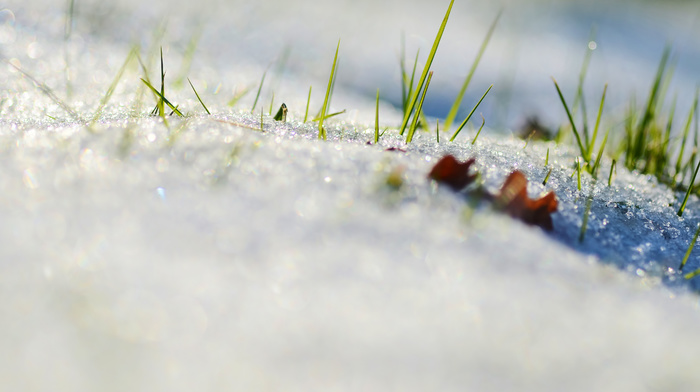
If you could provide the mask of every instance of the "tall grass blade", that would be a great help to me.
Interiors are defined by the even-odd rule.
[[[425,86],[415,114],[406,139],[407,144],[411,142],[414,134],[416,130],[418,121],[420,117],[420,114],[422,110],[423,103],[428,91],[429,85],[433,75],[433,71],[430,71],[425,84]]]
[[[200,103],[208,114],[210,115],[211,114],[210,112],[202,100],[200,96],[193,85],[189,78],[187,78],[187,82],[188,81],[196,96]]]
[[[375,118],[375,125],[374,142],[376,145],[379,141],[379,93],[379,89],[377,89],[376,97]]]
[[[594,164],[591,170],[591,173],[594,179],[598,179],[598,171],[601,159],[608,139],[609,133],[609,128],[605,135],[603,141],[599,150]]]
[[[638,160],[643,158],[646,146],[648,128],[655,115],[655,110],[657,102],[659,98],[659,90],[670,53],[670,46],[666,46],[662,55],[652,87],[651,87],[644,113],[636,129],[636,136],[632,153],[635,162]]]
[[[306,123],[308,118],[308,114],[311,96],[312,88],[312,86],[310,86],[309,90],[308,95],[305,112],[303,123]]]
[[[457,136],[462,129],[467,123],[478,107],[489,92],[493,86],[493,84],[488,88],[474,107],[452,136],[450,139],[451,142],[454,141]]]
[[[261,92],[265,79],[267,71],[266,69],[263,74],[255,97],[253,105],[251,109],[251,115],[254,111],[260,96]]]
[[[582,142],[571,113],[556,80],[552,76],[552,79],[556,88],[557,92],[564,107],[574,134],[582,155],[587,161],[591,159],[587,150],[584,146]]]
[[[339,39],[335,53],[328,84],[322,108],[318,126],[319,133],[317,138],[325,140],[327,139],[327,135],[326,131],[323,127],[323,123],[328,109],[330,98],[331,93],[335,77],[335,73],[337,64],[337,60],[339,49],[340,41]]]
[[[465,79],[457,96],[454,101],[452,106],[445,120],[443,128],[448,131],[457,115],[466,91],[488,45],[499,20],[502,14],[502,10],[500,10],[490,26],[488,31],[480,47],[476,57]]]
[[[700,162],[699,162],[695,170],[690,182],[688,186],[688,188],[681,206],[677,214],[680,218],[681,217],[683,213],[688,199],[691,192],[693,188],[696,177],[700,168]]]
[[[695,245],[700,234],[700,224],[699,224],[686,252],[682,261],[679,268],[679,272],[682,271]],[[700,268],[698,270],[690,273],[685,276],[686,279],[689,279],[699,274]],[[689,277],[688,275],[693,275]]]
[[[607,86],[607,82],[604,86],[603,94],[602,95],[598,113],[592,136],[589,142],[588,147],[588,151],[592,153],[597,137],[598,132],[603,111],[606,95],[608,84]]]
[[[415,90],[409,99],[409,103],[407,109],[404,114],[404,118],[400,127],[400,135],[403,135],[409,120],[409,118],[414,109],[418,99],[419,93],[422,89],[430,69],[444,31],[450,15],[454,0],[451,0],[435,39],[431,50],[428,57],[427,61]]]
[[[136,57],[137,52],[137,48],[133,47],[130,51],[126,58],[109,87],[107,91],[100,102],[93,116],[91,121],[91,125],[95,123],[101,114],[104,108],[110,100],[129,63]]]
[[[33,83],[37,88],[49,98],[60,107],[76,121],[81,121],[80,116],[67,104],[56,96],[54,92],[48,86],[43,83],[39,81],[27,72],[18,66],[9,61],[3,58],[2,61],[15,69],[23,75]]]
[[[692,122],[696,109],[698,102],[698,97],[700,90],[696,89],[696,92],[693,105],[690,109],[683,133],[683,136],[681,140],[681,144],[678,157],[676,162],[675,171],[675,177],[677,177],[681,170],[682,164],[682,160],[684,153],[685,148]]]

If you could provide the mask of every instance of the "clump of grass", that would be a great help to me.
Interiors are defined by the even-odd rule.
[[[419,93],[421,91],[426,80],[443,34],[449,18],[454,1],[455,0],[451,0],[435,39],[422,73],[417,85],[415,89],[408,95],[406,109],[404,112],[404,117],[399,130],[400,135],[403,135],[408,125],[409,119],[413,112],[418,99]],[[415,116],[417,117],[418,113],[416,112]]]
[[[181,117],[184,115],[165,97],[165,76],[163,56],[162,48],[160,49],[161,81],[161,88],[160,92],[154,88],[148,79],[140,78],[142,81],[153,93],[156,98],[156,106],[151,113],[155,115],[160,115],[165,121],[165,113],[164,108],[166,104],[172,111],[174,113]],[[143,63],[141,63],[142,67],[147,78],[147,72]]]

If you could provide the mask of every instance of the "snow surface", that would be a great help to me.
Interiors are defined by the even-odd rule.
[[[164,49],[168,82],[177,79],[185,45],[195,28],[177,18],[209,16],[192,69],[181,72],[190,77],[214,115],[206,117],[190,89],[168,86],[165,94],[190,115],[184,119],[149,117],[153,97],[140,93],[142,72],[130,65],[98,122],[86,126],[132,45],[121,29],[142,35],[142,54],[155,81],[157,65],[152,37],[154,26],[141,2],[77,3],[76,33],[69,41],[73,95],[66,99],[62,6],[31,0],[0,10],[2,51],[0,122],[0,317],[0,383],[4,390],[42,391],[343,390],[454,390],[583,391],[698,390],[700,379],[694,361],[700,349],[698,297],[675,272],[700,219],[700,203],[693,196],[682,219],[675,212],[681,198],[652,179],[618,168],[611,187],[584,174],[581,192],[571,176],[576,152],[564,146],[519,140],[487,129],[472,147],[473,131],[467,131],[454,143],[435,143],[433,134],[419,133],[410,146],[388,131],[378,146],[365,144],[373,137],[374,101],[339,85],[333,99],[333,109],[352,108],[346,116],[328,122],[329,141],[317,141],[315,123],[301,124],[308,85],[315,85],[312,113],[319,105],[332,50],[320,49],[324,72],[315,76],[269,74],[279,104],[283,99],[290,108],[289,122],[280,124],[267,115],[260,133],[258,108],[269,105],[270,93],[264,94],[251,116],[252,93],[233,109],[226,105],[236,89],[256,84],[269,63],[216,49],[210,32],[227,28],[225,16],[213,17],[217,2],[184,6],[172,15]],[[560,200],[552,234],[522,224],[426,180],[426,174],[440,156],[476,157],[485,187],[495,191],[513,168],[525,172],[532,197],[552,189]],[[72,117],[10,64],[24,68],[74,109]],[[593,196],[589,228],[582,245],[578,240],[586,199]],[[395,124],[399,115],[388,105],[381,106],[382,123]],[[387,185],[387,176],[400,174],[404,184],[397,190]],[[229,4],[219,7],[238,10],[235,20],[252,11]],[[686,270],[700,267],[700,255],[692,254]],[[553,171],[546,186],[540,184],[550,167]],[[402,147],[408,152],[384,151],[389,147]],[[600,172],[610,171],[607,158]],[[543,162],[549,148],[549,167]]]

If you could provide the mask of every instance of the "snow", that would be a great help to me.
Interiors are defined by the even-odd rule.
[[[339,84],[333,98],[333,109],[351,108],[349,115],[328,121],[329,141],[318,141],[315,123],[301,123],[309,84],[315,85],[312,113],[320,104],[332,53],[324,48],[310,67],[324,69],[318,75],[270,74],[277,106],[284,100],[291,110],[286,124],[264,116],[263,131],[258,131],[261,105],[267,115],[270,95],[267,89],[251,115],[252,93],[233,109],[226,105],[236,87],[256,84],[269,64],[251,55],[245,60],[219,49],[210,32],[225,30],[229,23],[212,0],[202,9],[185,4],[169,17],[208,17],[201,48],[188,74],[213,115],[206,116],[190,89],[166,87],[166,96],[191,115],[183,119],[150,117],[151,95],[136,107],[141,71],[132,64],[101,117],[90,129],[86,125],[131,47],[130,38],[119,34],[132,28],[148,48],[154,24],[120,26],[118,21],[145,20],[166,5],[124,1],[102,6],[76,1],[79,15],[72,44],[73,97],[67,101],[81,119],[74,119],[7,62],[0,71],[2,86],[0,132],[0,317],[0,380],[5,390],[105,391],[278,390],[459,390],[580,391],[697,390],[700,380],[693,363],[700,346],[697,282],[687,283],[676,272],[699,221],[700,202],[693,196],[682,219],[675,214],[682,197],[651,179],[618,167],[611,186],[583,175],[581,192],[572,176],[576,150],[552,143],[526,142],[486,128],[472,146],[473,130],[465,130],[455,143],[435,143],[433,134],[419,132],[410,146],[389,132],[373,146],[374,96]],[[514,168],[526,173],[531,197],[554,189],[560,202],[552,234],[530,227],[425,179],[436,159],[449,152],[461,159],[474,157],[484,185],[494,192]],[[13,15],[0,31],[3,57],[37,78],[62,99],[66,96],[62,32],[63,9],[46,1],[9,4]],[[192,24],[176,25],[164,48],[167,82],[175,79]],[[578,241],[586,199],[594,197],[584,242]],[[380,114],[382,123],[397,123],[398,113],[385,103]],[[387,186],[387,177],[399,173],[404,184],[397,189]],[[700,254],[691,254],[686,271],[700,267]],[[90,32],[85,21],[103,19],[102,28]],[[601,174],[609,172],[611,162],[604,158]],[[284,17],[269,11],[276,27]],[[552,172],[546,187],[540,184],[551,167]],[[262,22],[254,18],[239,31]],[[220,5],[225,11],[243,5]],[[155,80],[156,60],[149,76]],[[384,150],[401,146],[406,152]],[[549,168],[543,164],[549,148]]]

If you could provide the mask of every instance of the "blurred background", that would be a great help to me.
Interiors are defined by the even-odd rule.
[[[337,42],[341,39],[336,91],[357,95],[372,103],[378,87],[384,102],[401,107],[400,59],[404,39],[406,62],[410,65],[419,49],[419,74],[449,2],[353,0],[306,1],[302,0],[248,1],[202,0],[198,1],[130,0],[112,1],[74,0],[70,42],[76,53],[87,53],[107,43],[125,54],[134,42],[146,47],[159,39],[167,54],[183,53],[191,41],[198,41],[190,75],[209,79],[202,90],[233,89],[243,83],[256,84],[265,68],[270,72],[262,97],[277,89],[279,94],[286,88],[300,102],[304,102],[310,84],[314,84],[315,100],[323,93]],[[681,113],[689,107],[699,77],[696,71],[700,58],[700,3],[689,1],[456,1],[433,65],[434,75],[423,110],[430,116],[445,117],[495,16],[502,10],[503,14],[464,99],[459,118],[463,118],[490,83],[495,86],[480,108],[492,128],[517,129],[528,117],[537,116],[547,126],[556,127],[566,119],[550,77],[556,77],[568,99],[573,99],[585,53],[593,48],[584,91],[590,107],[596,107],[604,84],[609,83],[607,113],[621,113],[634,94],[641,103],[649,88],[665,45],[671,45],[675,76],[668,92],[677,94]],[[72,1],[16,0],[7,3],[15,30],[36,34],[36,42],[47,42],[44,52],[49,52],[51,39],[63,39],[67,11]],[[15,48],[7,38],[0,47],[8,57]],[[341,94],[334,105],[344,105]]]

